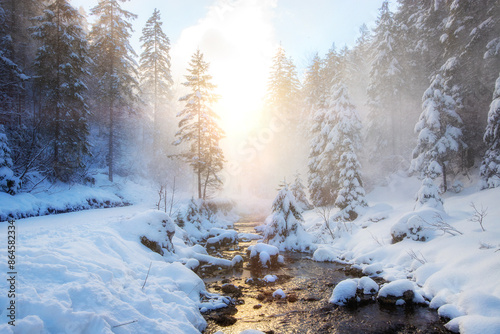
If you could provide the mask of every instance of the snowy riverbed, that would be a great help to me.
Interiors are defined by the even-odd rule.
[[[329,261],[343,261],[352,265],[367,275],[381,277],[388,281],[407,279],[414,281],[420,288],[421,293],[430,301],[430,307],[435,308],[442,317],[451,319],[446,326],[452,331],[464,333],[500,333],[500,225],[498,221],[500,214],[500,189],[478,191],[476,182],[458,194],[448,194],[444,199],[444,212],[440,213],[443,222],[460,232],[453,235],[433,227],[426,231],[426,241],[417,241],[408,237],[397,243],[392,243],[391,230],[403,216],[416,213],[414,196],[420,185],[418,180],[405,177],[394,177],[386,187],[380,187],[368,194],[367,198],[370,206],[365,214],[352,223],[348,223],[331,244],[320,245],[314,256],[316,260]],[[306,228],[311,234],[317,233],[317,227],[322,221],[314,211],[305,212]],[[482,230],[478,222],[471,221],[474,211],[470,203],[474,203],[479,208],[488,208],[483,222],[486,231]]]

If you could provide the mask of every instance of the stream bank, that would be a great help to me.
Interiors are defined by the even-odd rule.
[[[384,306],[375,302],[370,302],[356,308],[340,307],[329,303],[333,288],[337,283],[348,278],[354,278],[348,266],[336,263],[315,262],[310,258],[310,254],[300,253],[284,253],[285,263],[281,268],[259,271],[252,271],[245,264],[244,268],[204,277],[207,290],[232,297],[235,305],[203,314],[209,325],[203,333],[210,334],[221,331],[226,334],[239,333],[246,329],[256,329],[266,333],[450,333],[443,325],[436,312],[424,306],[412,305],[393,307]],[[242,242],[237,245],[217,250],[216,255],[229,259],[239,254],[246,259],[246,247],[257,242],[255,240]],[[234,229],[241,233],[255,233],[254,227],[261,224],[255,221],[241,220],[234,224]],[[276,282],[266,282],[263,278],[267,275],[275,275]],[[284,292],[285,298],[280,298],[280,292],[276,293],[279,288]]]

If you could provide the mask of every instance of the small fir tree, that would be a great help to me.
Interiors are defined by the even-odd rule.
[[[500,75],[496,81],[495,90],[493,96],[493,100],[491,103],[488,115],[488,121],[484,137],[484,141],[487,149],[484,155],[480,170],[481,176],[481,189],[500,187]]]
[[[303,212],[303,211],[312,209],[312,205],[308,202],[307,196],[305,192],[305,187],[302,183],[302,181],[299,173],[296,173],[294,182],[290,187],[290,189],[296,200],[296,202],[301,211]]]
[[[307,240],[305,238],[305,232],[302,225],[303,218],[300,212],[300,209],[288,185],[285,183],[279,191],[278,194],[273,203],[272,210],[273,212],[271,220],[266,227],[264,231],[264,240],[270,244],[276,246],[282,250],[305,250],[308,246]]]
[[[443,211],[443,201],[439,194],[438,188],[430,177],[425,177],[422,182],[421,187],[417,193],[416,198],[417,203],[416,204],[417,209],[425,206],[437,209]]]

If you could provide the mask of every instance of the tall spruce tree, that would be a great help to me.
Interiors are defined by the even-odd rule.
[[[335,176],[338,187],[336,192],[335,205],[342,210],[344,219],[351,220],[356,219],[361,209],[367,205],[364,198],[365,194],[361,173],[361,167],[356,152],[360,150],[361,141],[360,137],[361,125],[360,117],[355,107],[351,104],[346,86],[342,77],[338,77],[338,81],[337,88],[332,97],[331,107],[335,112],[337,116],[337,122],[329,136],[331,143],[335,147],[337,163],[336,167],[334,171],[337,175]]]
[[[295,66],[291,58],[287,58],[284,48],[280,45],[273,59],[273,63],[272,67],[266,95],[267,104],[270,109],[272,114],[279,117],[283,120],[289,122],[294,121],[298,111],[296,104],[299,93],[300,84],[297,75]]]
[[[89,154],[89,145],[87,137],[89,132],[87,121],[89,111],[85,99],[86,86],[83,79],[88,73],[89,60],[87,43],[84,32],[81,27],[81,14],[65,0],[56,0],[48,3],[43,15],[33,19],[38,25],[31,28],[33,37],[40,42],[34,64],[36,78],[35,83],[41,94],[41,118],[52,147],[52,164],[51,173],[54,177],[63,181],[68,181],[76,171],[85,169],[84,157]]]
[[[164,113],[166,112],[165,107],[171,97],[171,87],[173,83],[171,73],[170,50],[170,43],[169,39],[163,31],[160,13],[156,8],[151,16],[148,20],[145,27],[142,31],[141,41],[143,50],[140,57],[141,90],[152,107],[153,111],[153,153],[155,157],[167,155],[165,151],[166,141],[160,139],[165,136],[161,132],[161,123],[166,121]],[[160,161],[155,162],[160,164]]]
[[[133,25],[128,21],[137,16],[121,8],[120,3],[128,0],[100,0],[97,6],[91,9],[91,14],[97,16],[97,20],[93,25],[90,33],[91,47],[91,52],[95,65],[93,69],[93,76],[96,81],[97,109],[100,114],[100,120],[107,123],[108,135],[107,161],[109,180],[113,181],[115,162],[115,155],[118,148],[117,129],[125,110],[129,109],[131,102],[135,101],[138,84],[137,77],[137,65],[134,59],[135,53],[129,42]]]
[[[211,107],[218,99],[218,97],[213,91],[216,86],[211,82],[212,76],[208,74],[209,64],[205,61],[201,52],[197,50],[192,57],[188,69],[189,74],[185,76],[187,81],[182,84],[190,89],[190,93],[180,98],[180,101],[185,102],[185,106],[183,110],[179,112],[177,116],[181,118],[179,122],[179,130],[176,134],[177,139],[173,145],[178,145],[185,143],[190,145],[189,150],[181,155],[184,160],[190,164],[197,176],[197,182],[198,198],[206,198],[207,194],[207,190],[215,189],[223,183],[220,176],[224,161],[224,156],[222,150],[219,145],[219,140],[225,135],[217,123],[218,116]]]
[[[335,149],[330,142],[329,134],[337,122],[337,116],[329,104],[332,91],[335,87],[335,79],[340,71],[340,57],[333,45],[323,62],[320,71],[320,86],[316,106],[313,117],[311,131],[312,138],[309,152],[308,171],[308,185],[311,201],[316,206],[333,205],[335,200],[335,193],[337,186],[335,179],[328,171],[332,171],[335,167]]]
[[[29,77],[25,76],[21,68],[14,60],[14,42],[10,33],[10,24],[8,12],[4,8],[2,3],[0,1],[0,112],[4,115],[13,115],[16,108],[16,104],[17,98],[24,89],[23,82]]]
[[[500,187],[500,74],[496,82],[493,100],[491,103],[488,115],[488,121],[484,137],[484,141],[486,145],[487,149],[484,155],[480,171],[481,173],[481,189]]]
[[[367,93],[369,98],[368,105],[370,110],[368,123],[367,142],[371,144],[369,150],[373,163],[381,164],[382,170],[388,171],[399,163],[398,155],[402,137],[401,129],[402,123],[401,107],[402,103],[400,94],[403,83],[403,74],[399,58],[396,52],[395,38],[396,34],[393,13],[389,10],[388,2],[384,1],[380,10],[372,42],[373,55],[372,66],[370,73],[370,80]]]
[[[441,74],[437,74],[434,78],[430,86],[424,94],[423,98],[422,111],[419,121],[415,127],[415,131],[418,135],[417,144],[413,152],[413,159],[411,163],[410,171],[418,172],[424,177],[431,177],[442,176],[442,183],[443,191],[446,192],[448,185],[448,175],[452,173],[458,164],[461,150],[467,145],[462,140],[463,135],[462,128],[463,124],[462,120],[456,111],[456,102],[451,95]]]

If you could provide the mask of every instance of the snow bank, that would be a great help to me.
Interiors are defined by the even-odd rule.
[[[138,240],[138,235],[152,233],[158,228],[168,231],[171,227],[156,224],[160,219],[152,219],[150,225],[143,218],[161,217],[159,213],[136,214],[137,206],[103,210],[92,210],[53,216],[36,217],[17,221],[17,239],[16,268],[18,275],[16,302],[18,312],[15,328],[5,324],[0,325],[0,333],[12,333],[12,329],[25,333],[114,333],[116,326],[126,323],[131,323],[118,328],[121,333],[198,333],[206,327],[206,323],[198,309],[209,309],[224,306],[230,300],[208,293],[205,289],[204,282],[188,268],[180,263],[166,263],[164,257],[147,249]],[[7,294],[0,294],[0,316],[5,317]],[[0,258],[0,270],[7,272],[7,258],[3,252]],[[6,236],[6,224],[1,224],[0,232]]]
[[[437,309],[445,317],[451,319],[447,326],[449,329],[463,333],[500,333],[500,293],[498,277],[500,277],[500,224],[495,223],[500,215],[500,188],[478,191],[477,181],[473,180],[458,194],[448,193],[443,196],[443,211],[423,206],[417,210],[414,196],[420,188],[421,182],[415,178],[396,176],[389,180],[387,186],[376,188],[366,197],[370,206],[365,216],[361,216],[352,224],[352,230],[331,242],[320,245],[313,258],[317,260],[327,260],[340,258],[362,270],[367,274],[380,277],[390,282],[401,280],[403,285],[413,285],[413,291],[418,301],[428,301],[430,307]],[[488,208],[483,223],[486,231],[483,231],[477,222],[471,221],[474,211],[470,206],[472,201],[478,207]],[[310,234],[319,231],[317,217],[312,213],[306,211],[304,227]],[[394,244],[391,233],[398,229],[408,234]],[[380,293],[384,295],[393,286],[383,287]]]

